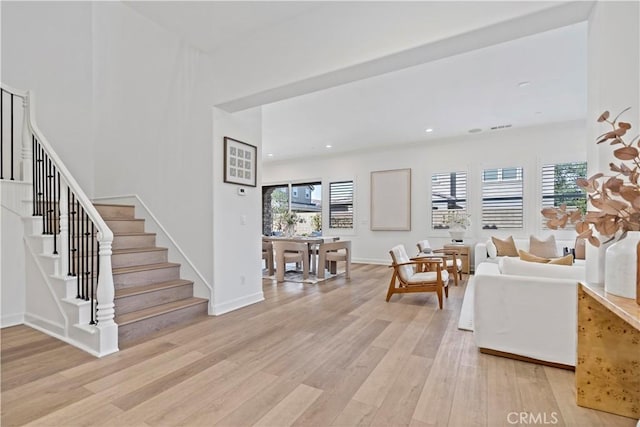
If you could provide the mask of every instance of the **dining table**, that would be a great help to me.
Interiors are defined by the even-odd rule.
[[[311,274],[316,274],[317,270],[316,249],[320,244],[327,242],[331,242],[339,240],[339,237],[331,236],[333,237],[315,236],[266,236],[262,235],[262,240],[267,242],[282,241],[302,243],[307,243],[309,249],[311,270]]]

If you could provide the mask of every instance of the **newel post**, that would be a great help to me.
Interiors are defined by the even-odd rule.
[[[112,273],[111,261],[112,249],[112,239],[107,239],[102,232],[98,232],[99,250],[99,268],[100,274],[98,279],[97,292],[97,321],[98,325],[108,325],[114,323],[114,298],[115,294]]]
[[[115,296],[111,262],[113,234],[108,229],[105,233],[99,232],[97,237],[99,244],[99,269],[100,273],[98,278],[97,293],[97,323],[96,327],[100,330],[100,356],[109,354],[118,351],[118,326],[114,321],[114,294]]]
[[[22,141],[21,162],[21,180],[27,182],[33,182],[33,165],[32,161],[33,157],[33,149],[32,136],[30,124],[30,107],[31,93],[29,90],[23,98],[23,119],[21,137]]]

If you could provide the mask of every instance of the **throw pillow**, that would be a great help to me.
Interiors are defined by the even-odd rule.
[[[586,256],[586,239],[582,238],[576,238],[575,245],[574,243],[575,253],[575,259],[585,260]]]
[[[551,259],[548,263],[549,264],[562,265],[572,266],[573,264],[573,254],[569,254],[565,256],[560,258]]]
[[[532,235],[530,236],[529,251],[530,253],[539,257],[548,258],[554,258],[558,257],[555,238],[553,235],[549,236],[546,240],[541,240],[536,238],[536,237]]]
[[[501,256],[518,257],[519,255],[512,236],[509,236],[507,239],[503,240],[493,237],[491,239],[497,250],[497,256]]]
[[[487,253],[489,258],[495,259],[497,256],[497,249],[495,245],[491,239],[486,242],[486,247]]]
[[[519,255],[521,260],[530,262],[547,263],[551,260],[550,259],[541,257],[539,257],[528,252],[523,250],[518,250]]]

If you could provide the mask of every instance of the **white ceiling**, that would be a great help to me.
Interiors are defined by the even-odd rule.
[[[436,139],[464,135],[472,138],[468,131],[474,127],[490,133],[489,127],[510,124],[514,127],[525,127],[545,123],[584,119],[586,114],[586,23],[580,23],[406,69],[263,106],[263,157],[265,161],[341,152],[388,145],[428,142]],[[530,82],[528,86],[520,87],[520,82]],[[426,134],[425,128],[432,128],[433,132]]]
[[[490,126],[509,124],[519,127],[584,118],[586,113],[586,23],[581,23],[487,47],[456,55],[440,53],[437,60],[334,87],[263,106],[263,157],[265,161],[329,154],[387,145],[430,142],[437,139],[463,135],[473,138],[468,129],[479,128],[486,132]],[[515,25],[493,28],[495,40],[509,40],[527,24],[538,29],[541,22],[560,21],[578,22],[590,6],[582,2],[568,3],[536,17],[535,13],[560,3],[552,2],[343,2],[213,1],[189,2],[143,1],[125,3],[224,63],[232,70],[253,70],[249,75],[234,73],[222,79],[221,91],[234,87],[258,89],[262,81],[269,85],[291,82],[295,87],[296,78],[343,68],[397,52],[402,53],[465,32],[476,37],[487,36],[473,31],[521,16],[526,17]],[[522,81],[530,81],[530,86],[518,87]],[[435,129],[431,134],[424,133],[427,127]],[[240,66],[244,61],[253,66]]]

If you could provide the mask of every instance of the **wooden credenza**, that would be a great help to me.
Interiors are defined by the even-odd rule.
[[[442,247],[445,249],[452,249],[458,251],[460,259],[462,260],[462,272],[465,274],[470,274],[470,257],[471,247],[467,245],[446,244]]]
[[[581,283],[578,289],[578,344],[576,374],[576,399],[578,405],[637,419],[640,418],[640,306],[634,300],[607,294],[601,286]]]

